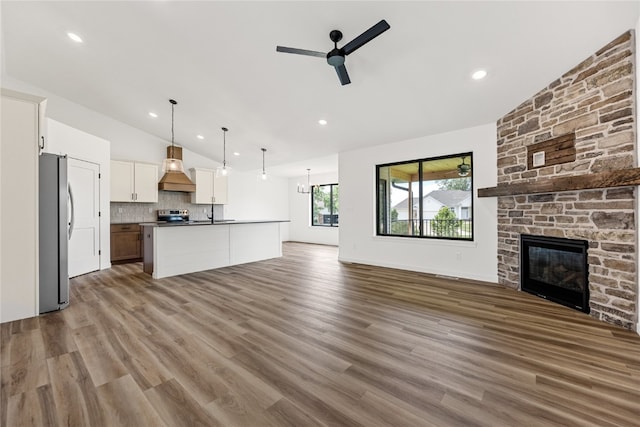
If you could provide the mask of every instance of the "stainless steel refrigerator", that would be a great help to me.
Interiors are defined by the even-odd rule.
[[[44,153],[39,158],[39,312],[44,313],[62,309],[69,305],[68,248],[68,244],[73,222],[73,205],[67,177],[67,157]]]

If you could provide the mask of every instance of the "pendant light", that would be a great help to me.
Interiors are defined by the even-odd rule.
[[[169,157],[163,161],[162,171],[163,173],[172,172],[180,172],[184,173],[184,169],[183,164],[181,159],[175,158],[174,149],[174,107],[177,103],[175,100],[171,99],[169,101],[171,104],[171,151]]]
[[[265,158],[266,148],[261,148],[262,152],[262,172],[260,176],[259,176],[262,181],[266,181],[268,177],[265,168]]]
[[[225,176],[229,175],[231,171],[231,167],[227,167],[226,160],[226,133],[229,129],[225,127],[222,127],[223,135],[223,163],[222,167],[218,167],[216,170],[216,175],[219,176]]]
[[[465,161],[466,157],[464,155],[462,158],[462,163],[457,166],[458,175],[462,177],[465,177],[469,175],[471,170],[471,165],[465,163]]]
[[[310,175],[310,170],[308,167],[307,172],[307,186],[306,190],[304,184],[300,185],[299,183],[297,187],[297,192],[301,194],[308,194],[311,192]]]

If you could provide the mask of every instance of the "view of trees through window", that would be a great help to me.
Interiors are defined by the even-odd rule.
[[[312,186],[312,225],[317,226],[338,226],[339,212],[339,189],[338,184],[327,184],[325,185],[316,185]]]
[[[450,239],[473,240],[473,212],[472,152],[448,156],[382,165],[378,165],[376,169],[378,186],[377,203],[377,235],[386,235]]]

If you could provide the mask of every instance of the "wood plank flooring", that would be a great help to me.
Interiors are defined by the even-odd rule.
[[[1,362],[0,425],[7,426],[488,426],[640,426],[640,337],[632,332],[601,323],[581,313],[523,293],[491,285],[439,278],[430,275],[359,265],[339,264],[335,247],[286,242],[282,258],[154,281],[141,271],[141,263],[122,265],[71,280],[72,304],[64,311],[0,325]]]

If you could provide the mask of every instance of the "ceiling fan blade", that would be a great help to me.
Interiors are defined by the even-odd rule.
[[[277,46],[276,51],[279,52],[297,54],[309,56],[313,56],[317,57],[326,58],[327,54],[322,52],[308,50],[295,48],[285,47],[281,46]]]
[[[350,79],[345,66],[344,65],[340,65],[340,66],[335,67],[335,69],[338,75],[340,81],[342,85],[350,84]]]
[[[384,19],[379,22],[348,43],[342,48],[345,55],[348,55],[364,45],[390,28],[390,26]]]

